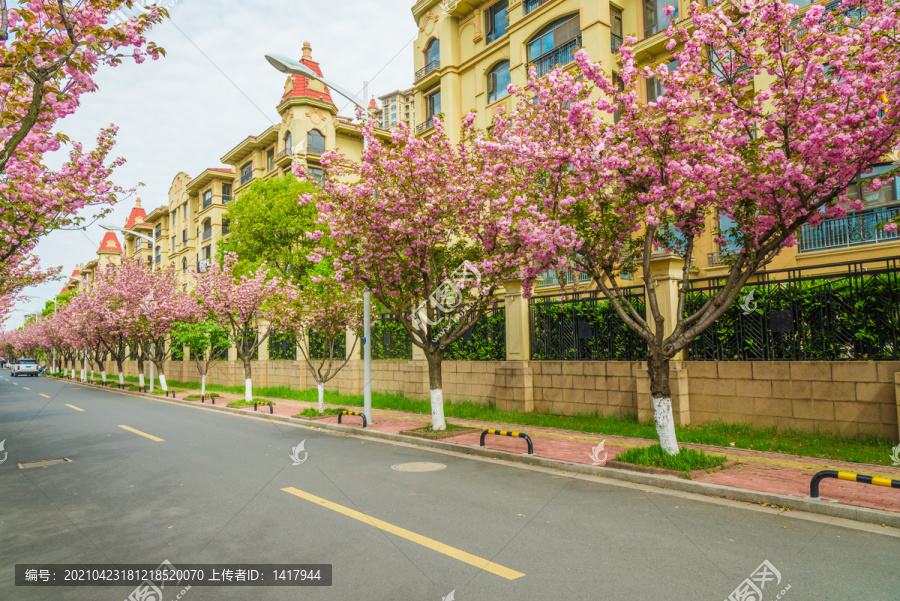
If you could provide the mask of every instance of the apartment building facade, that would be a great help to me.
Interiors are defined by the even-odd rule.
[[[396,127],[400,122],[404,122],[410,127],[414,126],[415,114],[415,87],[405,90],[396,90],[392,92],[378,97],[382,108],[372,99],[373,104],[369,104],[373,115],[377,119],[379,127],[389,129]]]
[[[414,52],[414,96],[416,132],[426,136],[433,130],[434,116],[441,115],[449,136],[457,141],[463,119],[471,110],[478,112],[477,125],[487,129],[498,109],[513,110],[515,100],[505,90],[510,83],[522,87],[527,81],[529,67],[533,66],[540,77],[559,65],[575,70],[574,53],[584,47],[593,61],[601,63],[607,73],[615,74],[621,66],[617,50],[627,35],[635,35],[639,40],[634,51],[642,64],[653,66],[664,64],[677,68],[671,54],[665,49],[667,18],[663,11],[667,4],[675,5],[675,16],[687,9],[687,0],[617,0],[504,0],[445,2],[437,0],[418,0],[411,9],[419,30]],[[862,181],[852,192],[864,201],[865,209],[814,227],[804,226],[798,246],[784,250],[769,269],[802,267],[900,256],[900,236],[884,232],[877,226],[900,212],[900,178],[894,178],[877,191],[866,191]],[[727,273],[726,256],[734,248],[714,242],[717,216],[708,217],[707,235],[697,242],[694,258],[698,277],[712,277]],[[648,81],[640,92],[645,101],[652,100],[662,92],[654,81]],[[887,162],[864,177],[869,180],[892,168]],[[725,230],[731,225],[723,215],[720,225]],[[549,279],[545,288],[551,292],[556,281]],[[812,3],[807,0],[796,0],[803,9]]]

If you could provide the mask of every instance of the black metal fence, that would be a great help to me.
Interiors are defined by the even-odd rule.
[[[694,360],[900,360],[900,265],[900,258],[885,259],[762,272],[740,292],[740,296],[727,312],[690,344],[687,358]],[[686,313],[694,312],[723,285],[723,278],[692,280],[686,304]]]
[[[641,360],[646,358],[646,343],[629,328],[616,313],[611,301],[599,289],[575,293],[543,296],[530,299],[531,353],[533,360],[595,360],[610,361],[621,360]],[[623,289],[627,301],[643,316],[645,312],[644,286],[634,286]]]
[[[323,335],[310,330],[308,338],[308,350],[310,358],[318,360],[329,358],[329,339]],[[344,359],[346,352],[346,332],[343,332],[334,339],[333,359]]]
[[[273,330],[269,335],[267,342],[269,355],[270,360],[296,360],[297,356],[297,346],[295,337],[293,332],[282,333]]]
[[[500,301],[494,301],[493,306],[487,309],[483,317],[458,340],[449,347],[445,355],[445,360],[474,361],[504,361],[506,357],[506,317],[504,304]]]
[[[390,313],[381,313],[371,326],[371,333],[372,359],[383,360],[387,359],[400,360],[412,360],[412,345],[409,335],[402,323]]]

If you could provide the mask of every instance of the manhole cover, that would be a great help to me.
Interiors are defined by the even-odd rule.
[[[407,463],[402,463],[391,466],[393,470],[405,472],[421,472],[438,471],[446,468],[446,464],[427,462],[411,462]]]
[[[58,459],[40,460],[21,462],[17,464],[20,469],[25,469],[43,467],[63,463],[71,462],[72,460],[68,458],[56,458]]]

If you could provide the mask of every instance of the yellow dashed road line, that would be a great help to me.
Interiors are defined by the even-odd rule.
[[[158,442],[162,442],[165,440],[155,436],[145,433],[127,426],[123,425],[119,425],[119,427],[154,441]]]
[[[71,408],[75,410],[80,412],[84,412],[85,410],[70,404],[66,404],[66,406]]]

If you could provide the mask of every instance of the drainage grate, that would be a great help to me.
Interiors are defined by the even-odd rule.
[[[25,469],[43,467],[63,463],[70,463],[72,460],[68,458],[56,458],[58,459],[40,460],[21,462],[17,464],[20,469]]]

